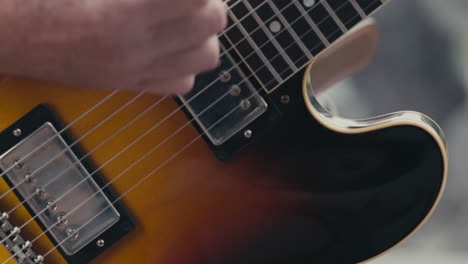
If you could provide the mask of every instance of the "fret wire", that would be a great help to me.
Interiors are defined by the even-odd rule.
[[[257,22],[263,30],[266,35],[270,38],[271,42],[276,48],[289,65],[289,66],[293,72],[297,71],[298,69],[294,63],[281,47],[277,41],[265,25],[265,24],[261,19],[256,12],[253,12],[252,16]],[[249,1],[242,0],[242,1],[249,10],[250,11],[254,11],[253,7],[247,2]]]
[[[368,18],[367,17],[367,16],[364,12],[360,7],[358,3],[354,0],[349,0],[350,2],[360,15],[362,19]]]
[[[288,24],[288,22],[283,15],[283,14],[272,1],[268,1],[269,6],[270,6],[275,13],[276,13],[278,18],[280,19],[287,29],[287,30],[296,41],[296,42],[300,47],[306,54],[308,59],[314,58],[313,57],[308,48],[306,47],[305,46],[301,39],[297,36],[296,32],[289,26],[287,26]]]
[[[119,200],[139,185],[141,184],[136,183],[138,184],[133,185],[133,187],[128,189],[124,194],[120,196],[112,202],[114,203],[118,200]],[[46,256],[52,252],[54,250],[60,245],[66,241],[66,239],[65,239],[59,243],[60,244],[54,246],[51,250],[50,250],[44,255]],[[157,171],[158,171],[160,167],[158,167],[155,171],[154,173],[151,173],[144,177],[143,178],[140,182],[141,183],[146,179]],[[187,148],[192,142],[195,142],[195,140],[193,140],[181,150],[172,157],[174,157],[183,150]],[[33,242],[37,240],[40,236],[44,235],[45,231],[38,236],[39,237],[34,238]],[[164,165],[168,163],[173,158],[170,158],[164,162]],[[6,262],[13,258],[16,254],[7,259]],[[84,226],[90,223],[89,222],[89,221],[83,225]],[[195,139],[198,140],[200,136]],[[386,1],[382,2],[384,3],[388,2]],[[80,229],[82,228],[81,226]]]
[[[323,6],[327,11],[342,31],[343,35],[344,34],[349,31],[348,30],[346,27],[338,17],[335,12],[328,3],[327,0],[322,1],[322,3]]]
[[[309,24],[312,28],[316,35],[321,41],[325,48],[329,46],[330,45],[330,41],[324,37],[323,33],[318,27],[318,21],[317,23],[313,21],[309,20],[311,19],[309,15],[304,15],[303,17]],[[270,65],[266,65],[269,70],[268,71],[271,76],[276,78],[278,77],[273,75],[279,72],[273,68],[272,67],[271,62]],[[295,4],[293,5],[300,11],[298,12],[307,13],[304,9],[298,2],[293,0],[291,4]],[[323,5],[323,1],[319,1],[318,4],[322,3],[322,8],[324,8],[324,11],[328,13],[328,17],[333,20],[331,16],[334,13],[330,13]],[[251,46],[259,46],[255,43],[252,43],[253,39],[251,37],[248,41],[248,42]],[[247,63],[245,59],[242,60],[250,70],[254,70],[250,67],[249,68],[249,63],[248,61]],[[357,12],[359,10],[363,10],[360,8],[355,8],[356,10],[358,17],[360,16],[359,12]],[[240,52],[236,49],[238,55],[242,58],[243,56],[241,52]],[[246,35],[246,31],[242,24],[242,26],[240,27],[244,28],[242,34]],[[261,54],[257,54],[259,60],[265,60],[264,58],[260,58]],[[261,81],[257,76],[258,81],[263,84],[265,82]],[[385,3],[387,1],[380,1],[378,0],[378,2],[383,3],[381,2]],[[282,81],[284,81],[283,77],[279,76]],[[351,6],[354,6],[349,2],[347,3]],[[234,20],[238,20],[236,16],[235,15]],[[337,27],[339,28],[338,24],[334,21]],[[242,3],[242,1],[241,1],[240,1],[235,4]],[[255,9],[250,12],[251,13],[257,9],[256,7]],[[265,23],[257,23],[261,25]],[[312,10],[315,7],[311,7]],[[236,23],[237,26],[240,23]],[[232,45],[232,41],[228,41],[231,43]],[[258,47],[257,48],[258,51]]]
[[[257,52],[257,54],[262,60],[275,78],[280,84],[283,80],[282,78],[276,70],[266,58],[264,54],[263,53],[257,45],[252,39],[242,24],[238,21],[236,17],[232,12],[228,12],[229,17],[232,19],[235,24],[237,24],[238,28],[242,33],[245,37],[245,38],[254,49],[260,52]],[[242,53],[238,51],[236,46],[235,46],[227,35],[225,37],[230,41],[233,46],[233,47],[241,58],[247,65],[249,65],[244,59]]]
[[[361,8],[365,14],[369,14],[369,15],[375,11],[377,9],[381,7],[384,3],[390,1],[388,0],[374,0],[376,1],[370,0],[358,0],[356,1]]]
[[[300,11],[300,12],[304,14],[304,16],[303,16],[309,24],[320,39],[327,49],[331,44],[330,41],[329,41],[318,27],[318,26],[310,17],[307,13],[307,11],[303,8],[301,4],[296,1],[292,0],[293,2]]]

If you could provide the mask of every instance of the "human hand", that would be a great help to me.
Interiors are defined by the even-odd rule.
[[[0,47],[0,73],[10,75],[40,79],[81,87],[116,88],[139,90],[147,89],[151,92],[169,94],[188,92],[193,87],[194,75],[218,66],[219,50],[216,34],[223,30],[226,25],[225,6],[221,0],[63,0],[31,1],[20,3],[16,0],[8,0],[2,7],[9,12],[2,18],[11,23],[0,23],[0,39],[4,48]]]

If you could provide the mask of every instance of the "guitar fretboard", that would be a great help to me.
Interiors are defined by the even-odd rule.
[[[245,75],[253,75],[263,88],[269,93],[305,66],[308,62],[356,25],[389,0],[325,0],[321,1],[305,0],[235,0],[228,2],[229,10],[229,22],[228,29],[221,40],[225,49],[233,47],[239,56],[245,63],[251,72]]]

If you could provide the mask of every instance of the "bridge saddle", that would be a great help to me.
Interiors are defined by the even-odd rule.
[[[32,248],[32,242],[24,240],[20,233],[20,229],[10,223],[8,214],[4,212],[0,217],[0,237],[2,244],[12,255],[17,262],[21,264],[38,264],[43,263],[44,258],[40,255],[36,254]]]

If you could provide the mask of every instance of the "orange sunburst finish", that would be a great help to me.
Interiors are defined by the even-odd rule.
[[[275,180],[258,179],[258,166],[263,167],[263,173],[271,173],[258,157],[253,160],[244,159],[243,166],[223,164],[216,160],[202,140],[198,140],[180,156],[152,176],[145,182],[123,199],[137,221],[137,229],[116,247],[108,253],[97,259],[95,263],[151,263],[152,260],[165,263],[197,263],[197,254],[210,255],[210,258],[217,258],[215,252],[222,252],[224,248],[248,239],[256,233],[255,226],[267,226],[269,220],[280,207],[288,202],[273,195],[270,191],[259,192],[251,185],[259,181],[272,184]],[[2,130],[39,103],[47,103],[55,109],[65,124],[69,124],[93,105],[106,96],[109,92],[81,90],[73,91],[44,84],[22,80],[8,80],[2,83],[0,90],[4,99],[0,108]],[[95,164],[103,164],[159,121],[178,108],[174,101],[168,99],[91,155]],[[123,193],[186,144],[199,135],[189,126],[156,150],[156,152],[113,183],[111,188],[118,194]],[[103,170],[107,181],[111,180],[136,160],[187,122],[186,116],[179,112],[108,165]],[[145,96],[126,108],[112,119],[80,142],[81,147],[89,151],[159,99],[152,96]],[[115,96],[69,129],[76,140],[135,95],[130,93]],[[27,221],[30,217],[24,209],[12,215],[13,221],[19,225]],[[32,240],[38,232],[38,226],[23,231],[24,236]],[[40,251],[46,252],[50,245],[45,238],[35,247]],[[60,257],[56,254],[48,256],[47,263],[61,263]],[[17,202],[5,200],[2,210],[6,210]],[[286,192],[278,195],[287,198],[290,194]],[[3,185],[2,192],[6,191],[7,187]],[[252,171],[244,170],[251,167]],[[179,254],[185,250],[186,254]]]
[[[319,69],[336,68],[331,63],[311,70],[323,78],[313,85],[308,78],[301,94],[302,76],[298,75],[277,91],[290,94],[291,103],[277,127],[231,160],[223,163],[217,160],[201,138],[164,166],[167,160],[199,135],[190,124],[174,135],[173,133],[188,122],[187,117],[179,111],[164,122],[161,121],[179,108],[172,99],[167,99],[137,120],[138,115],[152,106],[160,98],[148,95],[139,98],[79,142],[85,154],[93,150],[90,158],[97,168],[111,160],[101,171],[106,182],[113,181],[111,187],[117,196],[123,194],[158,167],[163,166],[121,200],[136,220],[136,229],[91,262],[98,264],[159,263],[174,264],[317,263],[352,263],[364,261],[385,252],[414,232],[431,213],[442,192],[447,171],[447,161],[443,138],[431,120],[417,113],[400,113],[369,120],[353,121],[341,119],[329,113],[319,105],[311,89],[321,90],[321,84],[328,84],[326,73]],[[55,85],[19,79],[4,79],[0,84],[0,130],[4,129],[40,103],[48,103],[65,125],[70,124],[86,111],[108,95],[110,91],[68,89]],[[118,93],[67,130],[77,140],[134,97],[136,93]],[[19,227],[32,218],[25,208],[21,207],[11,214],[11,222]],[[23,229],[21,234],[28,240],[32,240],[43,232],[34,221]],[[54,245],[43,235],[32,247],[39,254],[46,254]],[[20,202],[13,193],[0,200],[0,211],[8,211]],[[57,264],[66,262],[56,251],[46,257],[46,263]],[[8,259],[11,255],[0,247],[0,262]],[[133,163],[160,144],[160,146],[134,167]],[[0,180],[0,192],[5,194],[10,188]],[[130,122],[134,123],[114,137],[114,133]],[[100,143],[112,136],[111,140],[93,152]],[[128,149],[120,155],[114,156],[129,145]],[[131,143],[146,133],[136,144]],[[157,128],[152,127],[161,122]]]
[[[257,143],[231,162],[223,163],[217,160],[201,138],[122,199],[136,220],[136,229],[92,262],[106,264],[143,263],[193,264],[198,263],[264,263],[276,260],[282,263],[289,260],[298,263],[302,261],[341,259],[365,260],[387,249],[413,231],[416,225],[425,218],[441,189],[443,164],[439,150],[433,139],[416,128],[407,127],[367,137],[333,134],[315,123],[303,104],[282,127]],[[0,106],[1,129],[6,127],[39,103],[47,102],[67,125],[109,93],[105,91],[72,90],[25,80],[5,80],[0,87],[2,98]],[[187,126],[140,163],[112,183],[112,188],[119,196],[199,135],[192,126]],[[187,118],[180,111],[107,165],[102,171],[107,181],[111,181],[135,161],[187,122]],[[171,99],[167,99],[91,155],[95,165],[103,164],[178,107]],[[157,101],[157,97],[143,96],[81,141],[80,145],[86,153]],[[117,94],[69,130],[76,140],[136,94]],[[12,215],[12,221],[18,226],[32,217],[22,208]],[[30,241],[41,232],[35,224],[31,224],[21,233]],[[44,237],[35,243],[34,249],[43,254],[51,248],[51,243]],[[11,194],[0,204],[4,212],[18,203]],[[47,257],[47,263],[65,263],[56,251]],[[415,186],[423,178],[427,186]],[[363,246],[353,246],[354,241],[360,241]],[[2,193],[9,188],[2,184]]]

